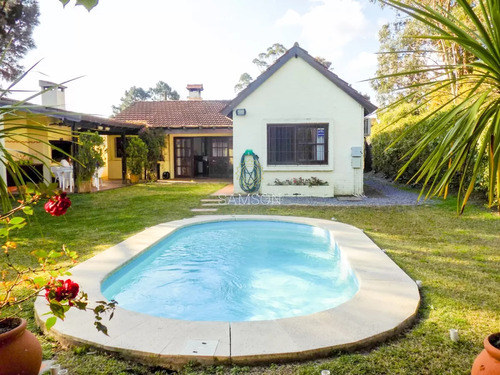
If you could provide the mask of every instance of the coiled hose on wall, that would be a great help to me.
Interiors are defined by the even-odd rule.
[[[244,154],[242,155],[240,163],[240,170],[239,183],[242,190],[247,193],[255,193],[259,191],[262,177],[261,165],[259,161],[259,157],[251,150],[246,150]],[[253,167],[250,171],[247,166],[246,159],[247,155],[248,156],[253,158]]]

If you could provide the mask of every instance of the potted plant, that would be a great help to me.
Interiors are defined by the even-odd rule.
[[[77,176],[77,184],[79,193],[91,191],[91,180],[97,169],[104,166],[105,164],[103,157],[104,151],[103,147],[104,145],[104,139],[97,133],[89,131],[79,134],[78,150],[76,156],[77,164],[76,168]]]
[[[489,335],[489,336],[485,338],[484,343],[484,350],[476,358],[473,364],[471,375],[491,375],[500,374],[500,332]]]
[[[130,170],[130,180],[133,184],[139,182],[140,176],[143,172],[148,152],[147,146],[141,139],[136,137],[128,138],[126,149],[127,159],[127,163]]]
[[[0,366],[0,373],[5,374],[38,374],[42,360],[42,351],[41,346],[34,334],[26,330],[27,321],[19,318],[7,318],[0,322],[0,358],[9,358],[9,361],[1,361]]]

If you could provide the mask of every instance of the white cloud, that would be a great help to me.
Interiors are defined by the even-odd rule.
[[[377,64],[377,56],[376,54],[363,51],[358,54],[355,58],[350,61],[349,65],[350,69],[357,71],[365,71],[370,73],[376,70]]]
[[[363,7],[359,1],[353,0],[320,0],[318,1],[310,1],[313,3],[311,7],[307,12],[300,14],[296,11],[291,9],[287,10],[283,16],[275,22],[277,27],[300,27],[300,43],[304,43],[315,54],[320,54],[325,55],[329,58],[342,56],[344,48],[357,37],[361,37],[367,30],[367,25],[368,21],[363,13]]]

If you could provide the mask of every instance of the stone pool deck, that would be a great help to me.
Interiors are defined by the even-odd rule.
[[[82,286],[91,301],[106,300],[101,293],[101,282],[116,269],[125,264],[167,235],[184,226],[216,221],[241,220],[274,220],[308,224],[328,230],[348,261],[358,280],[360,288],[353,298],[337,307],[310,315],[276,320],[237,322],[213,322],[176,320],[156,317],[123,309],[118,307],[112,320],[103,322],[108,328],[109,336],[99,333],[94,327],[93,313],[71,309],[64,321],[59,321],[48,333],[56,338],[64,345],[87,345],[141,361],[151,365],[160,365],[175,369],[191,361],[207,364],[221,363],[250,364],[299,360],[326,356],[334,350],[351,350],[372,345],[398,333],[409,325],[416,317],[420,301],[419,291],[414,281],[405,273],[359,229],[343,223],[302,217],[246,215],[206,215],[152,226],[73,268],[71,278]],[[44,298],[40,296],[35,303],[36,317],[42,329],[48,307]]]

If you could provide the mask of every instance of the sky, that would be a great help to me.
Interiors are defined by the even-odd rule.
[[[38,90],[38,80],[45,80],[60,83],[70,80],[66,85],[66,109],[79,112],[107,117],[112,114],[111,106],[118,104],[125,91],[133,85],[147,89],[162,79],[180,94],[181,99],[187,99],[186,84],[204,84],[203,99],[231,99],[235,97],[234,87],[242,73],[247,72],[255,79],[260,73],[252,60],[274,43],[280,43],[290,49],[296,41],[313,56],[320,56],[332,62],[333,71],[360,92],[369,94],[376,105],[375,95],[368,82],[360,82],[374,76],[376,69],[376,53],[378,49],[378,29],[391,19],[391,12],[365,0],[103,0],[90,12],[80,6],[74,6],[73,0],[64,9],[59,0],[40,0],[40,23],[34,31],[35,49],[29,52],[22,62],[26,69],[41,60],[16,89]],[[20,100],[27,94],[16,94]]]

